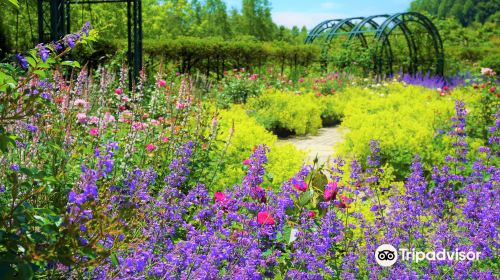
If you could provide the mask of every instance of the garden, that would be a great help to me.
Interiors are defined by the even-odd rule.
[[[14,22],[36,6],[35,1],[0,0],[7,13],[0,15],[0,233],[0,279],[500,279],[500,92],[498,88],[498,8],[493,1],[461,1],[480,3],[466,13],[442,14],[446,1],[413,1],[408,10],[425,14],[434,21],[443,39],[445,54],[444,75],[433,75],[432,70],[407,73],[413,63],[405,60],[404,36],[391,40],[395,69],[392,75],[380,76],[370,72],[374,65],[373,50],[337,42],[325,53],[318,44],[303,44],[308,30],[275,25],[268,1],[244,1],[241,14],[236,9],[228,13],[224,1],[186,1],[144,2],[144,62],[136,76],[127,52],[126,26],[117,21],[126,17],[125,9],[117,9],[115,16],[108,9],[74,5],[69,8],[95,19],[81,23],[79,29],[43,43],[30,38],[28,21]],[[321,158],[295,144],[294,139],[313,139],[329,128],[343,129],[343,134],[330,148],[328,158]],[[167,18],[172,20],[168,33],[159,36]],[[233,22],[241,22],[241,29],[232,29]],[[82,22],[75,15],[73,27]],[[108,16],[108,25],[99,21]],[[185,23],[191,16],[195,22]]]

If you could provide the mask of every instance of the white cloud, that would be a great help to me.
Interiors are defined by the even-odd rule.
[[[347,16],[339,14],[324,12],[272,12],[273,21],[279,25],[283,25],[287,27],[293,27],[294,25],[300,28],[305,25],[309,30],[321,22],[325,20],[332,19],[341,19]]]

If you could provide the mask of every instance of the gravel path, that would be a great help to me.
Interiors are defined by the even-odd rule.
[[[334,152],[334,145],[338,142],[342,141],[344,135],[348,130],[339,126],[333,127],[320,128],[317,135],[312,135],[288,138],[279,140],[279,142],[286,143],[292,143],[298,148],[307,152],[308,152],[307,160],[313,161],[317,154],[320,163],[326,162],[328,158],[332,156]]]

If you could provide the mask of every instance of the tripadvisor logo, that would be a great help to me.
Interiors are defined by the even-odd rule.
[[[378,264],[383,267],[389,267],[395,264],[399,257],[403,261],[411,261],[417,263],[424,260],[430,261],[434,261],[438,260],[440,261],[447,260],[464,261],[466,260],[471,261],[475,261],[479,259],[481,252],[477,252],[469,251],[468,252],[456,250],[454,251],[447,251],[444,249],[437,251],[432,251],[426,252],[411,250],[403,248],[398,250],[390,244],[382,244],[376,249],[375,254],[375,259]]]

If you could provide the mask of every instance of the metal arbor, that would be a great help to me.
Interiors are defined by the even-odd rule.
[[[434,52],[434,56],[426,60],[432,60],[435,68],[435,74],[442,76],[444,71],[444,52],[441,38],[437,29],[429,19],[420,13],[412,12],[406,12],[392,15],[377,15],[366,17],[355,17],[344,19],[336,19],[323,21],[311,30],[305,40],[305,44],[312,44],[317,38],[324,38],[323,45],[323,57],[326,57],[331,47],[332,40],[339,35],[347,36],[347,42],[355,38],[359,39],[363,48],[373,47],[372,60],[374,64],[374,72],[380,77],[387,75],[393,75],[393,69],[394,53],[389,39],[396,29],[399,29],[403,35],[408,47],[409,57],[409,65],[408,70],[411,74],[415,74],[418,70],[418,66],[423,62],[421,56],[424,51],[419,43],[421,33],[416,33],[408,27],[408,23],[417,23],[432,40],[432,48]],[[370,46],[366,35],[374,35]]]
[[[38,36],[40,42],[45,42],[58,40],[70,32],[70,8],[72,4],[77,4],[81,5],[88,4],[113,3],[127,3],[127,23],[128,51],[127,55],[129,65],[133,65],[133,71],[129,67],[129,82],[131,88],[133,78],[137,79],[142,66],[142,40],[143,36],[142,31],[142,0],[38,0]]]

